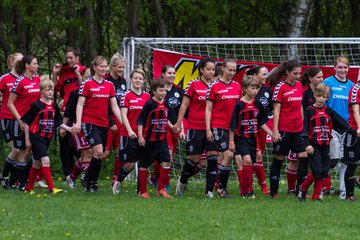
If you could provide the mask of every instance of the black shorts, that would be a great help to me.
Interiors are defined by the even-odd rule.
[[[37,135],[33,134],[30,134],[30,142],[31,140],[33,159],[36,160],[41,160],[41,158],[48,156],[48,150],[50,142],[50,139],[41,137]]]
[[[212,130],[213,136],[215,140],[215,142],[219,148],[220,152],[224,152],[224,151],[228,150],[229,140],[229,131],[225,129],[221,128],[213,128]]]
[[[126,162],[130,162],[134,163],[138,161],[139,161],[139,147],[138,140],[137,138],[133,139],[132,139],[129,137],[124,136],[120,136],[119,154],[120,160],[121,161]]]
[[[236,136],[234,137],[236,150],[235,153],[235,155],[241,155],[242,157],[246,155],[250,155],[253,164],[254,163],[256,162],[256,155],[257,143],[257,139],[255,138],[248,138]]]
[[[275,143],[273,143],[273,154],[279,155],[288,156],[290,150],[294,153],[298,153],[305,152],[305,147],[306,149],[305,143],[302,137],[301,136],[301,132],[287,132],[281,131],[278,133],[280,133],[282,140]]]
[[[311,142],[311,145],[314,149],[314,153],[308,155],[308,160],[313,176],[317,178],[323,178],[323,179],[327,178],[329,170],[330,170],[330,163],[329,146],[319,146],[318,144]]]
[[[13,125],[13,137],[14,147],[18,149],[22,150],[26,149],[25,132],[21,130],[19,122],[16,120],[14,120]]]
[[[13,141],[14,136],[13,135],[13,128],[14,120],[12,119],[1,119],[1,129],[5,142],[7,143],[11,141]]]
[[[344,143],[344,156],[342,162],[349,164],[359,164],[360,162],[360,138],[359,138],[355,135],[353,135],[346,133]]]
[[[93,124],[89,123],[82,123],[81,127],[84,135],[91,147],[101,144],[103,145],[103,150],[105,151],[107,136],[108,128],[104,127],[97,126]]]
[[[159,163],[166,162],[170,162],[170,156],[167,141],[146,141],[146,143],[145,147],[139,147],[140,152],[139,157],[139,163],[140,167],[144,168],[148,168],[156,159]]]
[[[219,149],[217,145],[213,142],[208,141],[206,137],[206,130],[202,130],[188,129],[187,131],[186,138],[186,142],[187,154],[191,156],[192,155],[200,155],[204,153],[205,150],[207,152],[212,151],[219,151]]]

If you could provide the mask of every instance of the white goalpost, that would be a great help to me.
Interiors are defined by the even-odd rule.
[[[340,55],[348,56],[351,66],[360,66],[360,38],[124,38],[122,45],[119,50],[127,60],[125,75],[126,79],[129,79],[129,74],[133,68],[140,67],[145,71],[147,80],[153,79],[153,63],[152,59],[154,50],[161,50],[212,58],[221,59],[233,59],[251,62],[266,63],[272,63],[276,64],[282,61],[297,57],[303,65],[322,66],[332,66],[336,57]],[[180,174],[182,164],[186,158],[185,143],[179,143],[175,162],[173,174],[177,176]],[[264,158],[264,164],[267,174],[269,169],[269,164],[271,160],[271,149],[267,149],[267,154]],[[202,178],[201,172],[198,178]]]

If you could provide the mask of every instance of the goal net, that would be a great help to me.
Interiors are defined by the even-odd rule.
[[[251,63],[268,64],[277,64],[284,60],[287,60],[295,57],[299,59],[301,64],[309,66],[322,66],[328,68],[329,74],[333,74],[333,66],[335,58],[340,55],[348,56],[351,66],[360,66],[360,38],[199,38],[195,39],[191,38],[125,38],[122,45],[119,50],[127,60],[127,64],[125,72],[126,79],[129,79],[129,75],[132,69],[139,67],[145,70],[148,81],[154,78],[156,74],[154,70],[160,66],[154,66],[154,52],[161,51],[190,55],[195,58],[206,57],[210,57],[218,60],[229,59],[233,59]],[[179,142],[177,151],[173,165],[173,175],[178,177],[181,173],[182,166],[187,159],[184,142]],[[263,160],[266,173],[268,174],[271,161],[271,143],[269,143]],[[354,67],[351,81],[358,81],[359,68]],[[196,177],[203,180],[204,170]],[[185,88],[188,81],[180,84]],[[177,83],[184,79],[178,79]],[[337,176],[337,170],[333,173]],[[282,178],[286,173],[282,172]],[[233,178],[237,175],[231,174]],[[235,165],[233,170],[236,171]]]

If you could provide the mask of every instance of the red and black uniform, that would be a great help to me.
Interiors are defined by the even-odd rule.
[[[137,127],[136,122],[146,102],[151,98],[149,94],[143,91],[139,95],[134,92],[130,90],[124,94],[120,103],[120,107],[128,109],[127,113],[127,117],[132,130],[137,134]],[[139,160],[138,155],[138,150],[139,148],[137,139],[131,139],[128,134],[128,132],[125,127],[122,127],[120,131],[120,157],[122,161],[129,162],[136,162]]]
[[[115,149],[119,147],[120,133],[120,129],[123,127],[113,114],[111,109],[109,109],[109,127],[111,127],[116,124],[118,130],[116,132],[110,131],[108,131],[106,147],[107,150],[111,150],[111,148]],[[114,84],[117,102],[120,108],[120,104],[121,98],[124,95],[127,89],[126,81],[124,77],[119,77],[115,80],[110,74],[103,77]]]
[[[146,169],[146,170],[139,170],[139,190],[140,194],[146,192],[147,179],[147,168],[153,163],[155,159],[160,163],[166,162],[170,162],[170,158],[167,141],[166,135],[167,131],[168,111],[167,107],[165,105],[165,101],[159,102],[151,97],[145,104],[136,122],[137,125],[143,125],[143,136],[146,141],[145,147],[140,147],[140,167]],[[158,180],[158,191],[169,185],[169,180],[170,168],[166,168],[160,167],[160,176]]]
[[[185,90],[184,95],[191,99],[190,100],[188,108],[187,131],[186,135],[187,153],[190,155],[199,155],[206,151],[217,151],[218,149],[215,143],[207,141],[206,136],[205,116],[206,100],[206,94],[208,90],[209,86],[204,82],[200,79],[195,79],[188,84]]]
[[[206,96],[209,86],[201,78],[190,81],[183,94],[190,99],[188,110],[186,141],[187,155],[200,155],[204,153],[204,151],[208,152],[213,151],[218,151],[218,148],[216,144],[207,140],[206,135],[205,115],[206,103]],[[217,173],[217,155],[207,156],[206,187],[205,193],[214,191],[213,190]],[[186,184],[188,180],[192,175],[198,164],[188,159],[185,163],[182,170],[182,174],[180,178],[180,183]]]
[[[30,79],[24,76],[19,76],[15,82],[10,92],[12,92],[18,95],[14,103],[14,105],[20,116],[22,117],[30,108],[30,104],[40,99],[40,91],[39,87],[40,79],[38,76],[34,76]],[[14,146],[19,149],[26,149],[25,142],[25,136],[24,132],[20,128],[19,122],[15,121],[14,123],[14,127],[13,131],[14,135]]]
[[[355,133],[355,131],[350,129],[349,126],[343,118],[332,109],[326,106],[319,108],[311,106],[305,110],[304,117],[304,126],[302,134],[306,142],[306,146],[311,145],[314,149],[314,153],[309,155],[309,162],[312,173],[309,173],[300,188],[304,191],[307,191],[310,185],[315,181],[313,197],[314,200],[319,199],[322,186],[322,180],[327,178],[330,167],[329,145],[332,137],[331,133],[333,129],[342,134],[347,131],[350,135]]]
[[[219,79],[212,84],[208,90],[206,99],[213,102],[210,125],[213,136],[221,152],[228,150],[229,140],[229,131],[230,123],[233,111],[236,104],[242,96],[242,89],[239,83],[232,81],[230,83],[226,83]],[[225,166],[220,164],[219,169],[220,174],[218,179],[220,191],[226,191],[229,175],[231,170],[231,166]]]
[[[303,119],[301,109],[302,105],[303,93],[301,82],[297,82],[293,85],[291,85],[285,81],[281,81],[275,88],[273,96],[273,103],[280,103],[280,110],[278,127],[279,131],[282,136],[282,140],[274,144],[274,153],[277,154],[287,156],[290,149],[295,153],[305,152],[305,146],[303,141],[300,136],[303,126]]]
[[[220,151],[225,151],[228,149],[228,145],[229,139],[228,132],[233,111],[236,104],[242,96],[242,89],[239,83],[232,81],[230,83],[226,83],[221,80],[217,80],[212,84],[208,90],[207,94],[206,99],[212,101],[213,103],[210,126],[213,132],[214,138],[220,149]]]
[[[305,143],[301,137],[301,133],[303,126],[303,120],[301,108],[302,108],[303,92],[302,84],[297,81],[292,85],[283,80],[276,85],[273,95],[273,104],[280,104],[280,111],[279,116],[278,129],[282,139],[279,141],[273,144],[273,154],[287,156],[290,150],[294,153],[300,153],[305,151]],[[274,158],[270,171],[270,186],[271,196],[273,197],[277,195],[279,184],[280,173],[283,161]],[[295,171],[287,169],[288,185],[288,191],[295,191],[297,175]],[[300,158],[299,161],[306,161],[306,158]]]
[[[115,98],[115,89],[112,83],[104,79],[100,82],[98,82],[91,77],[82,83],[82,85],[79,90],[79,96],[85,97],[85,99],[81,121],[82,123],[81,128],[83,133],[91,147],[101,144],[105,150],[108,128],[109,124],[108,115],[110,103],[110,98]],[[102,159],[98,159],[93,156],[89,169],[87,181],[86,190],[91,192],[98,191],[97,181],[99,177]]]
[[[78,90],[80,86],[78,80],[76,73],[74,68],[70,68],[67,63],[64,63],[59,73],[59,77],[56,85],[54,91],[60,93],[60,97],[63,98],[63,103],[60,111],[65,111],[70,95],[74,90]],[[60,157],[62,165],[62,170],[65,176],[68,176],[71,172],[73,168],[75,160],[73,156],[79,157],[79,153],[74,146],[72,140],[72,135],[68,132],[66,132],[64,137],[59,137],[60,153]],[[80,74],[83,75],[86,69],[87,68],[78,63],[79,69]]]
[[[12,128],[15,118],[7,106],[7,103],[10,95],[10,91],[13,86],[14,82],[16,81],[17,77],[11,73],[6,73],[8,74],[3,75],[0,80],[0,90],[2,93],[2,97],[1,118],[1,128],[5,141],[5,142],[9,142],[13,140],[13,133]]]
[[[61,69],[59,74],[59,78],[54,90],[60,93],[60,97],[62,97],[64,101],[61,108],[61,111],[64,111],[69,97],[71,92],[77,89],[79,89],[80,86],[78,82],[78,78],[75,72],[75,68],[70,68],[67,63],[64,63]],[[78,63],[79,69],[80,74],[83,75],[86,69],[86,67],[81,65],[82,64]]]
[[[33,159],[41,161],[41,159],[48,156],[48,149],[51,139],[56,128],[58,126],[62,123],[60,111],[56,103],[52,99],[48,104],[40,99],[33,103],[32,103],[30,108],[21,119],[23,122],[29,126],[29,134],[30,140],[32,147]],[[54,189],[54,185],[52,181],[52,176],[50,166],[43,166],[39,169],[34,168],[34,165],[30,171],[28,182],[26,186],[26,191],[32,190],[36,177],[41,171],[46,181],[48,188],[50,192]]]
[[[235,155],[241,155],[242,157],[248,155],[250,156],[253,163],[257,162],[256,161],[256,152],[257,140],[259,131],[259,127],[267,122],[267,113],[264,109],[262,104],[254,99],[251,103],[246,102],[242,100],[238,101],[234,109],[231,120],[230,127],[230,131],[234,131],[234,139],[236,150]],[[241,178],[241,195],[251,192],[255,191],[252,186],[253,182],[253,169],[251,165],[245,165],[243,168],[242,174],[240,174]]]
[[[38,100],[31,104],[30,108],[21,119],[25,123],[29,126],[30,142],[31,140],[32,146],[33,156],[35,160],[39,160],[43,157],[48,156],[47,151],[50,141],[57,126],[61,125],[61,120],[60,111],[57,105],[52,99],[50,103],[46,103],[42,100]]]

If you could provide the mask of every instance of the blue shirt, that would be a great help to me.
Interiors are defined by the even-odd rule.
[[[347,79],[346,78],[346,82],[342,82],[339,80],[334,76],[330,76],[323,81],[323,83],[329,86],[331,90],[330,96],[327,102],[326,101],[326,105],[334,110],[346,121],[348,121],[349,116],[348,105],[348,98],[349,92],[351,88],[354,84],[351,80]]]

